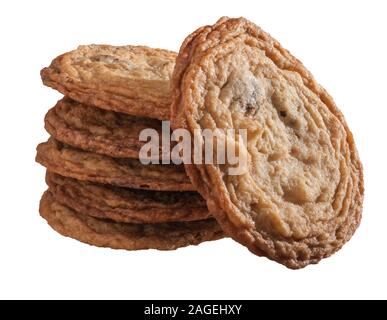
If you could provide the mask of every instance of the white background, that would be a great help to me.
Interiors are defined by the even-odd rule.
[[[130,299],[171,298],[265,299],[278,298],[387,298],[386,281],[387,260],[386,157],[387,124],[386,87],[386,51],[387,12],[386,1],[215,1],[211,0],[179,1],[0,1],[0,91],[1,187],[0,228],[0,298],[126,298]],[[186,35],[205,24],[213,24],[222,15],[245,16],[270,33],[306,65],[333,97],[343,112],[354,134],[365,171],[366,196],[361,227],[350,242],[338,253],[316,265],[297,271],[291,271],[278,264],[250,254],[246,249],[229,239],[170,252],[145,251],[128,252],[94,248],[60,236],[50,229],[38,213],[39,198],[45,189],[44,176],[45,170],[34,162],[36,144],[46,139],[47,135],[43,128],[43,118],[46,112],[60,97],[59,93],[42,85],[39,73],[41,68],[48,65],[54,57],[81,44],[100,43],[117,44],[140,44],[177,50]]]

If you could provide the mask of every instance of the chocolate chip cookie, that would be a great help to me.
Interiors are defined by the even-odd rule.
[[[134,223],[153,223],[176,222],[204,220],[211,217],[203,199],[197,192],[173,192],[132,189],[99,184],[76,180],[71,178],[67,178],[51,172],[47,172],[46,177],[46,181],[49,187],[50,191],[58,202],[66,205],[76,211],[96,217],[113,220],[117,222]]]
[[[185,172],[184,167],[180,165],[159,165],[155,164],[143,165],[138,159],[124,158],[114,158],[85,151],[68,146],[52,138],[46,142],[38,145],[37,150],[36,161],[47,168],[48,170],[64,176],[81,180],[132,188],[143,189],[169,191],[195,191]]]
[[[106,155],[113,157],[134,158],[138,158],[141,147],[146,143],[139,140],[139,137],[142,130],[149,129],[155,130],[161,138],[161,130],[162,126],[161,121],[155,119],[136,117],[121,113],[109,111],[83,104],[67,98],[63,98],[53,108],[49,110],[45,118],[45,129],[57,140],[80,149]],[[162,151],[160,147],[160,157]]]
[[[57,202],[50,192],[46,191],[41,200],[40,205],[40,214],[54,230],[63,235],[94,246],[103,247],[108,247],[114,249],[137,250],[147,249],[172,250],[191,245],[197,245],[203,242],[221,239],[224,236],[222,231],[215,220],[208,220],[192,222],[181,222],[157,224],[133,224],[113,222],[108,220],[98,219],[75,211],[64,205]]]
[[[108,110],[125,113],[136,116],[154,118],[162,120],[169,119],[170,93],[170,79],[174,66],[176,53],[167,50],[155,49],[143,46],[83,45],[70,52],[61,55],[52,61],[51,65],[40,72],[44,84],[57,90],[74,100]]]
[[[238,153],[247,155],[247,164],[242,174],[230,175],[231,164],[203,164],[187,165],[186,169],[194,185],[206,200],[210,211],[216,218],[226,233],[258,255],[277,261],[290,268],[301,268],[327,257],[341,248],[352,236],[360,223],[364,190],[362,168],[352,135],[342,114],[330,96],[315,80],[309,71],[274,39],[259,27],[243,18],[237,19],[222,18],[215,25],[202,27],[188,37],[183,44],[177,59],[172,81],[173,91],[172,119],[174,128],[186,128],[192,133],[197,129],[247,130],[247,141],[242,144],[232,140]]]

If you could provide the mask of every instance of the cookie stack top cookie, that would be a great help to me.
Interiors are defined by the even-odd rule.
[[[50,66],[41,70],[41,76],[44,84],[57,90],[74,100],[108,110],[126,113],[131,115],[165,120],[169,120],[171,99],[170,90],[170,80],[175,63],[176,53],[167,50],[155,49],[143,46],[121,46],[99,45],[90,45],[86,46],[80,46],[75,50],[64,54],[54,59]]]

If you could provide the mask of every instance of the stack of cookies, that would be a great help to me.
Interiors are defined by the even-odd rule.
[[[168,250],[222,238],[223,232],[207,210],[206,203],[195,190],[182,166],[171,164],[157,164],[143,165],[139,159],[139,152],[145,142],[139,141],[139,134],[144,129],[153,129],[161,133],[161,120],[169,120],[171,99],[170,94],[170,80],[177,54],[169,51],[139,46],[123,46],[91,45],[82,46],[53,60],[50,66],[42,70],[41,75],[44,84],[57,90],[65,95],[45,116],[45,128],[51,136],[48,141],[38,145],[36,160],[47,168],[46,181],[48,188],[41,199],[40,212],[52,228],[64,235],[92,245],[131,250],[155,248],[153,249]]]
[[[168,51],[143,47],[83,46],[54,60],[49,68],[42,70],[43,82],[66,95],[46,116],[46,129],[51,135],[49,141],[38,146],[37,161],[48,169],[46,180],[49,188],[42,198],[40,212],[52,227],[63,234],[93,245],[127,249],[171,249],[223,237],[223,232],[259,256],[264,256],[295,270],[316,263],[338,251],[353,235],[361,221],[364,187],[362,167],[352,134],[342,114],[330,96],[314,79],[311,73],[273,38],[257,26],[243,18],[235,19],[223,17],[216,24],[199,28],[185,39],[178,55]],[[142,164],[144,147],[138,136],[145,128],[157,133],[164,132],[161,120],[171,120],[172,128],[196,138],[188,142],[189,160],[184,167],[168,164]],[[162,148],[152,149],[151,156],[159,159],[176,154],[162,143]],[[216,139],[207,144],[206,133],[212,133]],[[188,157],[184,145],[179,156]],[[217,161],[219,155],[227,155],[226,161]],[[238,155],[237,161],[228,158],[229,154]]]

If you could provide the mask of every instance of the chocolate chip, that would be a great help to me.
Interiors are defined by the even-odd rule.
[[[255,116],[257,113],[259,109],[259,106],[254,106],[254,105],[250,103],[245,105],[245,114],[248,116]]]

